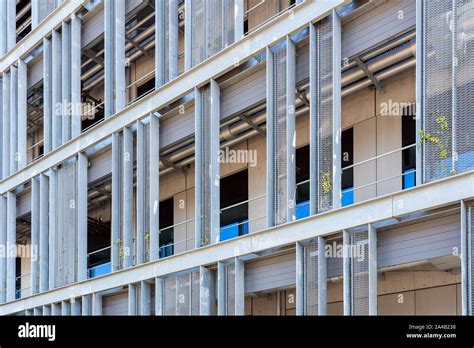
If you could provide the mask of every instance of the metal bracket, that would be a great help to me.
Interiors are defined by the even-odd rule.
[[[246,123],[260,134],[264,136],[266,136],[266,131],[257,125],[244,114],[239,115],[239,116],[242,121]]]
[[[374,84],[378,91],[383,92],[383,87],[381,83],[373,74],[368,68],[366,64],[362,61],[360,57],[356,56],[354,59],[357,65],[363,70],[366,75],[371,81]]]

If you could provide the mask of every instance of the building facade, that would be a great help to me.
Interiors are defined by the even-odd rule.
[[[474,315],[474,240],[472,236],[474,185],[474,101],[474,2],[470,0],[304,0],[7,0],[0,2],[0,252],[0,315],[424,315],[429,314]]]

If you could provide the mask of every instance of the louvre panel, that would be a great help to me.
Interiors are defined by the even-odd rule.
[[[352,233],[350,242],[351,250],[349,255],[350,259],[351,288],[352,292],[352,299],[351,303],[352,307],[352,315],[369,315],[369,265],[368,242],[368,231],[361,231],[363,232]],[[363,251],[362,255],[355,253],[355,250],[359,250]]]
[[[273,79],[274,110],[273,125],[274,141],[273,148],[274,154],[273,175],[275,183],[274,190],[274,200],[273,204],[274,218],[274,224],[277,225],[287,222],[287,213],[288,209],[287,204],[287,121],[287,99],[286,95],[287,81],[287,48],[284,46],[279,48],[273,54],[273,70],[274,74]]]
[[[225,278],[225,305],[226,309],[225,311],[226,315],[230,316],[235,315],[235,265],[233,262],[226,265]]]
[[[77,254],[77,213],[76,206],[77,198],[76,165],[76,159],[65,163],[57,170],[57,264],[56,286],[61,286],[75,282],[75,273]]]
[[[471,135],[474,124],[472,116],[474,107],[470,101],[474,88],[473,82],[474,78],[473,63],[474,43],[472,39],[472,18],[474,11],[474,2],[470,0],[453,1],[423,1],[423,9],[424,37],[422,75],[422,89],[423,93],[422,110],[423,180],[429,182],[457,173],[469,170],[474,167],[474,147]]]
[[[177,299],[176,308],[176,315],[190,315],[191,303],[191,274],[187,274],[176,277],[177,290],[176,301]]]
[[[318,243],[309,243],[303,246],[303,278],[304,300],[303,298],[304,314],[307,315],[318,315]]]
[[[316,65],[319,69],[317,85],[317,96],[319,108],[318,113],[319,120],[318,124],[319,128],[318,147],[318,189],[318,202],[319,212],[330,210],[333,204],[332,200],[333,194],[332,179],[333,181],[333,22],[331,17],[327,17],[316,24],[317,30],[317,63]]]

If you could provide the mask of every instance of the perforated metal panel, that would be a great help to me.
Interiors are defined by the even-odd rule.
[[[200,284],[199,283],[199,272],[192,272],[190,273],[168,277],[164,281],[164,297],[163,301],[164,305],[164,315],[199,315]]]
[[[235,315],[235,264],[232,262],[225,265],[225,300],[226,298],[225,305],[225,313],[227,316],[231,316]]]
[[[197,272],[195,272],[191,274],[191,280],[192,284],[191,289],[191,315],[199,315],[200,313],[200,274]]]
[[[304,315],[318,315],[318,244],[314,242],[313,243],[309,243],[303,246],[303,287],[304,291],[303,293],[304,297],[303,301],[304,311]]]
[[[424,36],[422,51],[422,79],[421,124],[423,129],[420,139],[423,151],[423,181],[427,182],[439,179],[457,173],[469,170],[474,167],[474,147],[472,139],[473,119],[474,106],[471,100],[474,87],[473,55],[474,51],[474,30],[472,24],[472,18],[474,14],[474,2],[470,0],[458,0],[454,1],[423,1],[422,15]]]
[[[176,285],[177,281],[176,277],[169,277],[164,280],[164,293],[163,295],[164,297],[163,301],[164,305],[164,309],[163,311],[164,315],[175,315],[176,313],[176,304],[177,296],[176,298],[177,289]]]
[[[352,315],[369,315],[369,264],[368,241],[368,231],[363,231],[361,232],[351,233],[350,240],[350,249],[349,253],[350,260],[351,286],[352,300],[351,298],[352,311]]]
[[[177,288],[176,297],[176,315],[190,315],[191,305],[191,274],[187,274],[185,275],[177,276],[176,279]]]
[[[474,289],[473,291],[474,283],[474,231],[473,233],[474,225],[474,207],[470,206],[468,211],[469,211],[468,221],[467,238],[467,249],[468,253],[467,258],[467,266],[468,270],[467,283],[467,301],[468,307],[467,314],[474,315]]]
[[[145,232],[145,253],[144,258],[145,262],[150,261],[150,209],[148,209],[149,204],[150,200],[150,125],[148,122],[144,127],[144,144],[145,174],[145,205],[144,214],[145,222],[144,220]]]

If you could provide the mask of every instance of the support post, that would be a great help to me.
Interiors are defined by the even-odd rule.
[[[155,314],[156,316],[160,316],[164,315],[163,297],[164,295],[164,280],[160,278],[155,278]]]
[[[369,315],[377,315],[377,260],[377,231],[373,224],[368,224],[368,233],[369,243],[368,247],[369,251]]]
[[[137,228],[136,237],[136,245],[137,249],[136,254],[137,259],[136,260],[137,264],[142,264],[145,260],[145,209],[146,205],[145,184],[146,177],[145,172],[145,125],[139,120],[136,122],[137,126],[137,136],[136,140],[137,144],[136,179],[136,230]]]
[[[87,261],[88,256],[87,252],[88,248],[88,231],[87,227],[88,219],[88,160],[86,154],[82,152],[78,154],[77,171],[77,236],[78,240],[77,244],[78,272],[78,281],[82,281],[87,279]]]
[[[296,316],[300,316],[305,314],[304,305],[304,272],[303,268],[304,262],[304,248],[301,242],[296,242]]]
[[[57,211],[58,207],[57,200],[57,175],[56,168],[49,169],[49,290],[56,288],[57,257]]]
[[[81,109],[81,21],[76,13],[71,16],[71,90],[71,112],[72,110],[71,119],[71,138],[75,138],[80,135],[82,130]]]
[[[43,305],[42,308],[42,312],[43,316],[51,316],[51,306],[49,305]]]
[[[17,113],[18,103],[17,95],[18,91],[18,74],[17,67],[11,65],[10,74],[10,175],[16,172],[18,168],[18,159],[17,161],[18,153],[18,117]]]
[[[202,123],[201,121],[203,117],[202,110],[202,94],[200,88],[194,88],[195,100],[195,174],[195,248],[198,248],[202,246],[202,241],[204,225],[203,226],[202,203],[203,199],[201,187],[204,173],[203,173],[201,164],[203,159],[201,151],[202,147]],[[186,4],[189,2],[186,0]]]
[[[120,133],[114,133],[112,136],[112,209],[111,244],[111,254],[112,272],[116,271],[120,269],[120,247],[119,242],[121,238],[121,186],[121,137]]]
[[[3,33],[7,33],[7,1],[0,1],[0,29]],[[3,56],[7,51],[7,35],[0,35],[0,56]]]
[[[287,147],[287,161],[287,170],[286,168],[287,178],[287,220],[288,222],[296,220],[296,137],[295,104],[296,82],[295,71],[296,73],[296,57],[295,44],[288,35],[286,39],[287,51],[286,68],[287,72],[286,81],[286,96],[287,106],[286,113],[287,139],[286,143]]]
[[[81,314],[81,303],[79,299],[78,298],[75,298],[71,299],[71,316],[80,316]]]
[[[217,267],[218,265],[218,282],[217,286],[218,300],[218,315],[223,317],[226,313],[226,308],[225,287],[225,278],[226,268],[224,263],[222,262],[218,262]]]
[[[192,66],[192,30],[193,32],[192,23],[192,3],[191,5],[192,0],[185,0],[185,55],[185,71],[191,70]]]
[[[7,265],[6,269],[7,273],[6,288],[6,298],[7,302],[14,301],[16,293],[16,197],[15,193],[11,192],[7,192],[7,246],[9,251],[14,251],[13,253],[9,252],[7,255]]]
[[[101,316],[102,314],[102,295],[99,293],[93,293],[92,296],[92,315],[95,316]]]
[[[115,113],[120,111],[126,106],[126,79],[125,72],[126,68],[125,55],[125,0],[114,0],[115,24],[114,28],[115,36],[115,44],[114,48],[115,52],[115,59],[114,63],[115,73]]]
[[[6,29],[7,50],[11,50],[16,44],[16,36],[17,38],[16,31],[16,0],[3,0],[7,2],[7,15],[6,19],[7,25]],[[4,34],[1,35],[5,35],[5,32]]]
[[[122,208],[123,216],[122,225],[124,264],[124,268],[128,268],[132,266],[133,244],[132,238],[133,228],[133,210],[132,206],[133,196],[133,131],[128,127],[123,128],[123,156],[122,160],[123,170],[123,184],[122,188],[123,192]]]
[[[210,153],[210,178],[205,180],[210,180],[210,184],[209,186],[211,190],[210,195],[211,217],[210,226],[211,240],[211,244],[220,242],[220,163],[219,159],[220,143],[220,89],[218,84],[215,80],[211,79],[210,84],[210,94],[211,98],[210,103],[210,135],[202,134],[203,137],[211,136],[210,137],[211,148],[209,149]],[[210,199],[205,197],[201,199]]]
[[[333,209],[338,209],[341,205],[341,182],[342,178],[341,169],[341,118],[341,101],[342,103],[341,94],[341,19],[334,8],[332,12],[333,24],[333,60],[332,64],[333,70],[333,99],[332,103],[333,111],[333,200]]]
[[[168,34],[169,42],[169,57],[168,61],[169,67],[169,75],[168,80],[170,81],[178,76],[178,66],[179,48],[178,44],[179,40],[178,6],[179,0],[169,0],[169,36]]]
[[[51,151],[52,147],[52,115],[53,111],[52,100],[52,66],[51,62],[52,58],[52,53],[51,40],[45,37],[43,40],[43,108],[43,138],[44,136],[43,145],[43,150],[45,154]]]
[[[128,287],[128,315],[132,316],[136,316],[137,314],[137,285],[135,284],[129,284]]]
[[[51,71],[52,79],[52,148],[53,150],[62,144],[62,111],[60,106],[62,101],[62,85],[61,80],[62,76],[61,55],[61,34],[55,30],[52,31],[52,55],[51,59],[52,65],[52,73]]]
[[[423,160],[422,162],[423,154],[423,144],[421,140],[420,131],[423,129],[422,124],[422,118],[424,110],[424,95],[423,91],[424,87],[423,74],[424,56],[424,43],[425,39],[423,13],[423,0],[416,0],[416,38],[423,38],[418,41],[416,47],[416,119],[415,117],[416,125],[416,170],[415,175],[416,181],[415,183],[417,187],[423,183]]]
[[[469,241],[469,230],[468,209],[464,200],[461,200],[460,204],[461,212],[461,307],[462,315],[466,316],[471,314],[469,308],[469,289],[474,286],[474,285],[469,283],[469,263],[472,262],[470,259],[468,243]]]
[[[351,281],[350,260],[349,250],[350,246],[350,238],[348,230],[343,230],[343,300],[344,314],[345,316],[352,315],[351,292]]]
[[[145,316],[150,316],[151,314],[151,285],[149,282],[145,281],[141,281],[140,286],[140,315]]]
[[[235,260],[235,315],[245,315],[245,264],[243,260],[236,257]]]
[[[40,11],[40,3],[39,5],[40,0],[31,0],[31,28],[33,29],[37,27],[40,21],[40,15],[39,17]]]
[[[319,127],[318,96],[317,88],[319,79],[318,56],[317,44],[318,40],[316,26],[311,22],[309,26],[310,46],[310,65],[309,69],[310,91],[310,105],[309,109],[310,118],[309,122],[310,130],[310,215],[315,215],[318,211],[318,199],[319,195],[318,188],[319,186],[318,169],[319,147],[318,149],[319,137]]]
[[[82,316],[90,316],[91,314],[91,300],[92,296],[90,295],[84,295],[83,297],[82,295],[81,306],[81,312]]]
[[[3,134],[2,138],[3,160],[3,178],[9,177],[10,173],[10,158],[11,154],[10,147],[10,87],[10,73],[4,71],[3,76],[3,102],[3,128],[2,130]]]
[[[0,245],[6,245],[7,239],[7,199],[4,195],[0,195]],[[7,266],[7,257],[1,257],[0,260],[0,303],[4,303],[6,300],[6,288]]]
[[[62,22],[61,47],[62,45],[61,55],[61,68],[62,66],[61,77],[62,101],[60,110],[62,115],[62,143],[65,143],[71,139],[71,116],[70,112],[71,94],[71,31],[70,24],[64,21]]]
[[[40,194],[39,217],[39,291],[42,292],[49,290],[49,178],[44,174],[40,174],[39,181],[40,179]]]
[[[274,72],[273,59],[274,61],[273,53],[269,47],[266,47],[266,54],[267,65],[266,70],[266,99],[267,103],[266,142],[267,147],[266,152],[266,208],[267,227],[273,227],[275,222],[274,216],[275,214],[274,207],[274,180],[273,173],[274,175],[273,167],[275,159],[274,156],[274,135],[273,131],[274,115],[274,100],[273,83]]]
[[[115,47],[114,28],[115,17],[114,12],[114,6],[115,0],[104,0],[104,46],[105,50],[104,57],[104,112],[105,118],[110,117],[114,112],[114,96],[113,92],[114,88],[115,54],[114,45]]]
[[[36,248],[39,252],[40,228],[40,184],[37,178],[32,178],[31,181],[31,248]],[[32,256],[31,259],[31,282],[31,294],[35,294],[38,293],[39,285],[39,261],[38,256],[36,258]],[[33,254],[38,255],[38,253]]]
[[[71,306],[69,301],[65,300],[61,301],[61,316],[70,316],[71,314]]]
[[[210,300],[211,286],[211,271],[206,267],[200,265],[200,303],[199,301],[200,307],[200,315],[211,315],[211,304]]]
[[[19,59],[18,62],[18,98],[17,102],[18,118],[18,130],[17,134],[18,142],[18,154],[17,158],[18,162],[18,169],[22,169],[26,166],[27,162],[27,64],[23,60]]]
[[[59,303],[52,303],[51,306],[51,315],[54,316],[60,316],[61,314],[61,304]]]
[[[165,31],[166,29],[164,24],[165,22],[165,1],[157,1],[155,4],[155,63],[155,88],[157,89],[161,87],[165,82],[165,64],[166,64],[164,47],[165,43]]]
[[[327,314],[327,259],[325,253],[326,241],[324,237],[318,235],[318,315],[322,316]]]
[[[238,41],[244,37],[244,32],[245,10],[245,1],[243,0],[235,0],[234,24],[235,25],[234,34],[234,42]]]
[[[159,228],[159,201],[160,197],[159,188],[159,143],[159,128],[160,128],[158,115],[152,113],[150,116],[150,140],[149,145],[150,147],[148,152],[150,157],[149,161],[150,171],[149,179],[150,199],[149,205],[150,231],[150,262],[159,259],[159,237],[160,233]]]

